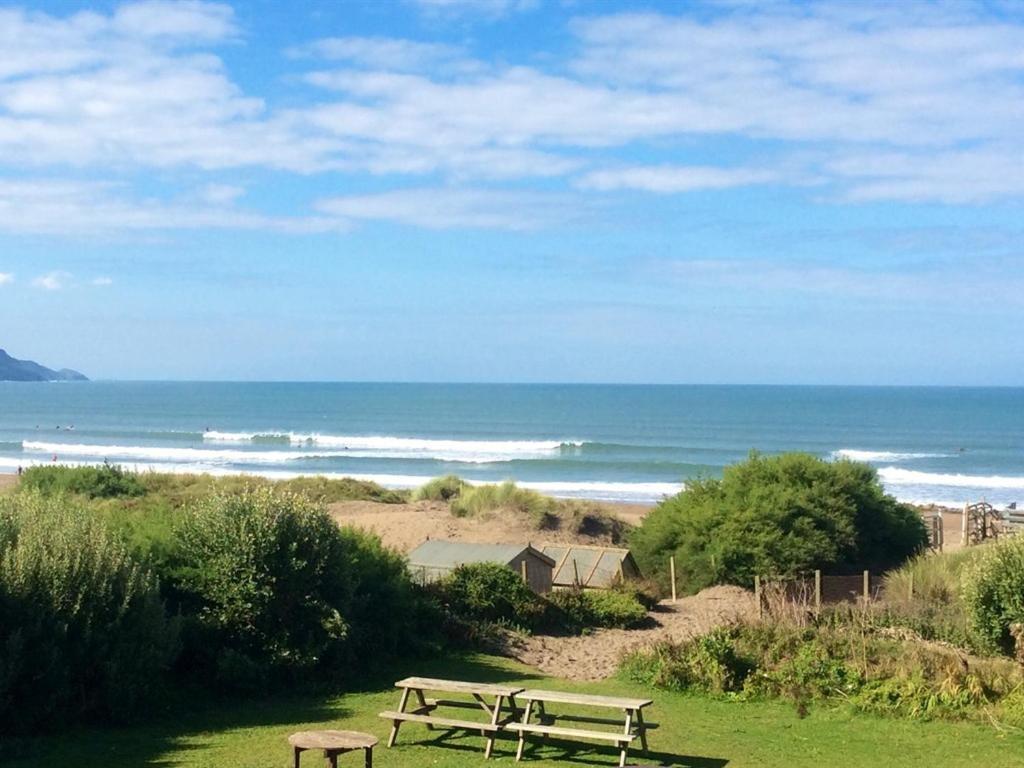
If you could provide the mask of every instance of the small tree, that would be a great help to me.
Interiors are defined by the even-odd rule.
[[[658,505],[631,536],[632,549],[646,573],[666,574],[670,555],[676,555],[676,568],[686,590],[693,592],[719,582],[751,587],[755,575],[792,575],[818,568],[830,570],[890,569],[923,549],[927,543],[926,529],[918,513],[885,493],[872,467],[849,461],[828,462],[802,452],[766,457],[753,452],[747,461],[726,468],[721,480],[705,478],[689,481],[684,491]]]
[[[972,626],[989,650],[1009,653],[1015,650],[1014,626],[1024,626],[1024,536],[1017,536],[986,545],[983,554],[966,571],[964,581],[964,597],[970,616]]]

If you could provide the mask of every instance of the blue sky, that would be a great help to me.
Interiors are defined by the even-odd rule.
[[[0,4],[0,344],[13,354],[105,378],[929,384],[1024,384],[1024,9],[1015,3],[631,3],[542,0],[422,0],[286,3],[165,2]]]

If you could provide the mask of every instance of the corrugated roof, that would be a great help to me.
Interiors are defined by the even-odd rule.
[[[492,562],[507,564],[513,561],[526,550],[531,549],[535,555],[543,559],[551,559],[529,545],[513,544],[485,544],[439,540],[427,540],[409,553],[410,566],[434,568],[450,568],[467,563]]]
[[[557,586],[571,586],[577,583],[584,587],[610,587],[618,577],[620,569],[629,572],[635,572],[636,568],[628,549],[594,546],[546,544],[540,549],[547,555],[555,560],[556,564],[552,583]]]

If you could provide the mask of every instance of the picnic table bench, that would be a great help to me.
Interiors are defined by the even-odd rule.
[[[519,735],[516,760],[521,760],[525,744],[526,733],[538,734],[545,738],[552,736],[575,740],[580,739],[613,742],[620,750],[619,767],[625,766],[629,747],[634,740],[639,738],[644,754],[648,751],[646,731],[654,724],[645,724],[642,710],[653,703],[650,699],[638,699],[530,689],[518,693],[525,705],[521,722],[511,722],[506,726],[508,730],[517,731]],[[545,703],[550,703],[617,710],[623,713],[623,718],[608,718],[574,715],[551,715],[545,711]],[[587,728],[568,728],[554,725],[557,719],[590,724],[622,725],[621,730],[617,732]],[[529,722],[536,703],[539,723]]]
[[[401,723],[406,722],[423,723],[430,731],[437,727],[461,730],[478,731],[486,738],[485,759],[491,757],[496,733],[521,714],[515,698],[522,691],[522,687],[417,677],[411,677],[396,682],[395,687],[402,690],[397,710],[380,712],[379,717],[393,721],[387,747],[394,746]],[[485,722],[459,718],[435,716],[434,711],[441,707],[480,709],[490,718]],[[468,695],[474,701],[431,698],[424,696],[427,691]],[[413,709],[407,710],[410,694],[415,695],[418,705]]]

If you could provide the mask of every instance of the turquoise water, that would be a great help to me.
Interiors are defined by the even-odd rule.
[[[556,495],[647,502],[677,490],[685,479],[700,474],[716,474],[754,449],[769,453],[800,449],[824,457],[846,456],[872,462],[889,491],[904,500],[956,504],[984,498],[1000,505],[1024,499],[1024,388],[914,388],[559,385],[515,385],[89,382],[49,384],[0,383],[0,472],[37,463],[93,463],[105,460],[133,467],[166,471],[251,472],[273,477],[313,474],[362,476],[393,487],[410,487],[436,475],[452,473],[477,481],[511,479]]]

